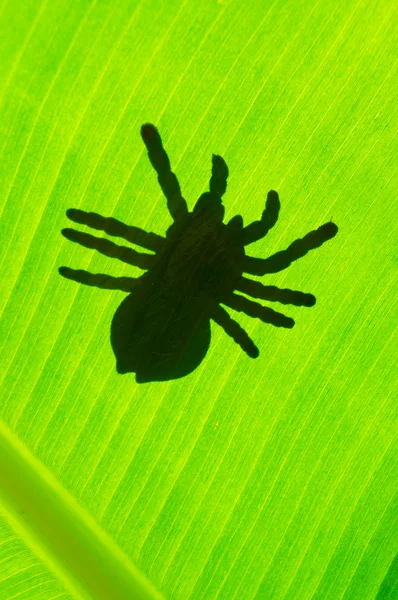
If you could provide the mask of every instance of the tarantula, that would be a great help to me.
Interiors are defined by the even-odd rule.
[[[280,271],[336,235],[338,228],[331,221],[292,243],[288,248],[265,259],[246,256],[245,247],[263,238],[277,222],[280,205],[277,191],[269,190],[265,208],[260,219],[244,227],[242,216],[236,215],[225,225],[222,199],[227,187],[228,167],[221,156],[213,155],[209,190],[200,196],[190,213],[156,127],[146,123],[140,130],[150,161],[156,172],[173,222],[164,237],[98,214],[75,209],[68,210],[67,215],[71,220],[122,238],[151,252],[145,253],[69,228],[61,231],[66,238],[146,271],[140,278],[116,277],[63,267],[59,269],[60,275],[80,283],[104,289],[119,290],[128,293],[117,309],[111,324],[111,343],[115,354],[117,373],[135,372],[137,382],[164,381],[184,376],[193,371],[202,361],[210,344],[210,320],[216,321],[250,358],[259,356],[259,350],[246,332],[229,314],[223,305],[278,327],[293,328],[294,320],[277,311],[248,299],[246,295],[263,300],[308,307],[315,305],[315,297],[311,294],[269,286],[245,277],[242,273],[260,276]]]

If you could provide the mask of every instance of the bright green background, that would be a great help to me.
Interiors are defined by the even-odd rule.
[[[12,432],[53,477],[77,502],[167,599],[366,599],[397,597],[392,564],[397,548],[396,496],[397,416],[394,383],[395,340],[393,239],[397,213],[396,138],[397,125],[396,16],[394,2],[283,0],[273,2],[121,0],[75,1],[3,0],[0,10],[0,214],[1,266],[0,289],[0,369],[2,418]],[[337,237],[281,273],[263,278],[264,282],[316,294],[318,304],[312,309],[287,307],[285,312],[296,319],[295,329],[285,331],[236,315],[260,348],[260,358],[252,361],[213,323],[211,349],[197,371],[182,380],[137,386],[133,375],[117,376],[109,338],[110,321],[124,294],[79,286],[58,276],[58,265],[137,277],[137,270],[65,241],[60,234],[68,207],[82,207],[163,234],[171,222],[138,131],[141,123],[157,124],[190,208],[208,184],[212,152],[223,155],[231,171],[225,203],[227,219],[240,212],[248,222],[260,216],[269,188],[279,190],[282,206],[279,222],[266,239],[250,247],[251,255],[266,256],[331,219],[340,227]],[[66,564],[63,571],[48,549],[44,530],[31,539],[28,516],[8,503],[2,523],[0,598],[35,599],[76,598]],[[26,483],[37,467],[26,458],[26,465],[12,472]]]

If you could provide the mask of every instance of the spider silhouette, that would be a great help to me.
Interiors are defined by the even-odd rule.
[[[151,252],[143,252],[70,228],[61,231],[67,239],[144,270],[144,274],[138,278],[116,277],[63,267],[58,270],[62,276],[83,284],[109,290],[118,290],[128,293],[117,309],[111,324],[111,342],[116,359],[116,369],[119,374],[135,372],[137,382],[166,381],[188,375],[201,363],[210,345],[210,320],[216,321],[250,358],[257,358],[259,350],[244,329],[232,318],[223,305],[277,327],[292,328],[295,320],[247,297],[285,304],[308,307],[315,305],[315,297],[311,294],[269,286],[248,278],[244,274],[262,276],[284,270],[292,263],[336,235],[338,228],[331,221],[292,243],[289,247],[265,259],[246,256],[245,247],[263,238],[277,222],[280,206],[277,191],[269,190],[265,208],[260,219],[244,227],[242,216],[236,215],[225,225],[222,199],[227,187],[228,167],[221,156],[213,155],[209,190],[200,196],[191,213],[183,196],[158,132],[154,125],[146,124],[141,127],[141,134],[173,220],[164,237],[98,214],[70,208],[66,214],[73,221],[121,238]]]

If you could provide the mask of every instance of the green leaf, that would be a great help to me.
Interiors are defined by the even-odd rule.
[[[398,594],[395,556],[397,552],[397,443],[396,374],[394,226],[396,218],[396,46],[397,16],[394,3],[350,0],[341,3],[306,0],[189,2],[182,0],[15,2],[4,0],[0,6],[0,312],[0,387],[1,599],[40,600],[79,598],[262,599],[363,600],[393,598]],[[230,172],[223,202],[226,221],[241,213],[245,225],[262,217],[268,190],[277,190],[282,205],[278,222],[263,240],[250,245],[250,256],[268,257],[330,220],[340,227],[337,236],[280,272],[256,278],[263,283],[316,295],[314,307],[281,306],[296,323],[293,329],[278,328],[228,309],[259,347],[259,358],[250,359],[216,323],[211,324],[211,345],[203,362],[188,376],[165,382],[137,383],[133,373],[118,375],[109,338],[111,319],[126,293],[79,285],[58,275],[59,266],[122,277],[138,277],[143,271],[63,239],[59,231],[70,225],[65,213],[70,207],[95,212],[163,236],[172,220],[140,136],[142,123],[156,124],[190,210],[209,184],[212,155],[223,156]]]

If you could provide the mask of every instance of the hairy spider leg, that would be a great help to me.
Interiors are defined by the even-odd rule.
[[[133,244],[138,245],[148,250],[156,252],[162,249],[166,240],[161,236],[152,232],[148,232],[138,227],[127,225],[120,221],[112,217],[104,217],[94,212],[87,212],[80,209],[68,209],[66,213],[67,217],[74,222],[79,224],[86,225],[94,229],[102,231],[111,236],[120,237]]]
[[[100,273],[96,274],[83,270],[77,270],[66,267],[60,267],[59,272],[63,277],[88,286],[96,287],[102,289],[123,291],[129,293],[132,291],[139,279],[140,278],[122,277],[115,277]]]
[[[71,241],[79,244],[87,248],[95,249],[102,254],[109,257],[114,258],[133,266],[136,266],[142,269],[149,269],[154,263],[155,255],[138,252],[126,246],[120,246],[103,238],[99,238],[90,234],[87,234],[74,229],[66,228],[61,231],[61,232],[64,237]]]
[[[227,180],[229,173],[229,171],[226,163],[222,157],[218,155],[212,154],[212,172],[209,184],[209,189],[210,193],[217,195],[220,199],[225,194],[227,186]]]
[[[280,208],[280,202],[279,197],[276,191],[270,190],[267,196],[266,206],[263,212],[260,220],[253,222],[244,228],[242,234],[242,242],[245,246],[263,238],[277,222]]]
[[[241,232],[239,231],[243,229],[243,218],[242,216],[238,214],[231,218],[229,222],[228,222],[226,226],[228,229],[231,235],[235,235]]]
[[[275,286],[266,286],[261,283],[242,276],[240,280],[237,283],[235,289],[253,297],[273,302],[278,302],[282,304],[288,304],[296,306],[312,307],[316,302],[316,298],[311,294],[284,288],[279,288]]]
[[[211,317],[218,325],[222,327],[226,334],[230,336],[250,358],[255,358],[259,356],[259,350],[247,333],[240,325],[240,324],[230,317],[229,313],[221,306],[217,305],[212,312]]]
[[[317,248],[337,234],[338,228],[334,223],[328,222],[317,229],[308,233],[304,237],[293,242],[287,249],[280,251],[265,259],[245,256],[243,263],[243,271],[250,274],[262,276],[266,274],[275,273],[283,270],[290,266],[295,261],[305,256],[309,251]]]
[[[227,188],[228,168],[224,160],[221,156],[212,154],[212,172],[209,184],[209,191],[201,194],[194,207],[193,214],[209,219],[214,222],[222,223],[225,211],[222,201],[222,197]]]
[[[186,201],[182,196],[180,186],[176,175],[172,172],[170,162],[167,154],[163,146],[161,138],[158,131],[154,125],[150,124],[144,124],[141,128],[141,135],[148,152],[148,157],[158,176],[158,181],[167,201],[167,207],[174,221],[178,221],[184,218],[188,213],[188,209]]]
[[[262,321],[273,325],[279,327],[292,328],[295,323],[293,319],[282,314],[268,307],[265,307],[258,303],[247,299],[243,296],[233,293],[221,300],[222,303],[239,312],[242,312],[254,318],[258,318]]]

